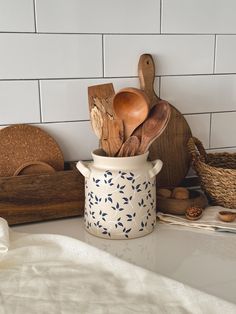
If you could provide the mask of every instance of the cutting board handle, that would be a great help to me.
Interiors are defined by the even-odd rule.
[[[154,88],[155,72],[155,65],[152,56],[149,54],[142,54],[140,57],[138,65],[138,73],[140,84],[141,89],[145,91],[150,100],[156,99],[159,100],[161,99],[155,94]]]

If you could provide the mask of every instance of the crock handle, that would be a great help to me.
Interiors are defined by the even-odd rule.
[[[150,179],[151,178],[152,178],[159,173],[162,168],[163,164],[163,162],[159,159],[152,161],[153,167],[153,168],[148,171]]]
[[[85,178],[89,178],[90,174],[90,170],[87,166],[85,162],[79,161],[78,161],[76,165],[77,168]]]

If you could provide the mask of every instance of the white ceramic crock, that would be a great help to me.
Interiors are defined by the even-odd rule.
[[[80,161],[77,164],[77,168],[85,176],[85,210],[84,217],[86,230],[93,235],[104,238],[115,239],[129,239],[143,236],[152,232],[156,223],[156,174],[162,169],[162,160],[156,160],[152,162],[147,161],[148,153],[141,155],[129,157],[105,157],[102,150],[96,150],[92,153],[93,161],[88,163]]]

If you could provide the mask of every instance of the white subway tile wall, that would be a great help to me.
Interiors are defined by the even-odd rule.
[[[42,122],[68,121],[89,120],[88,99],[88,93],[87,95],[88,86],[109,83],[111,82],[111,79],[77,79],[71,80],[41,80],[40,84],[41,86],[41,93],[42,115]],[[112,81],[115,90],[119,90],[126,87],[139,87],[139,82],[137,78],[113,78]],[[155,78],[155,89],[159,95],[159,78]]]
[[[32,81],[0,81],[0,124],[28,123],[40,123],[40,111],[39,96],[38,81]]]
[[[105,58],[104,62],[105,72],[105,76],[110,77],[116,76],[120,77],[125,76],[133,76],[137,75],[137,65],[139,57],[142,53],[148,52],[153,55],[156,66],[157,75],[200,74],[207,74],[212,73],[213,69],[214,51],[214,35],[127,35],[104,35],[104,52]]]
[[[89,119],[87,93],[87,86],[112,82],[116,90],[130,86],[138,87],[137,64],[141,53],[151,53],[155,59],[156,69],[155,90],[162,98],[166,99],[184,114],[193,132],[203,143],[208,150],[225,151],[236,151],[236,46],[236,1],[232,0],[105,0],[96,1],[70,0],[0,0],[0,128],[16,123],[30,123],[41,127],[54,136],[62,149],[66,160],[90,159],[92,150],[98,147],[98,140],[93,133]]]
[[[210,126],[210,118],[211,120],[210,114],[196,114],[192,115],[185,115],[185,119],[186,119],[191,129],[193,135],[198,138],[202,140],[203,145],[206,149],[209,148],[209,144]]]
[[[194,33],[205,34],[209,33],[213,34],[228,33],[236,33],[235,7],[236,8],[235,0],[162,0],[162,33]]]
[[[40,32],[67,33],[151,33],[160,33],[160,0],[118,0],[114,1],[106,0],[86,0],[36,0],[37,20],[37,30]]]
[[[34,4],[33,0],[22,0],[18,1],[14,0],[0,0],[0,32],[34,32],[35,30],[34,9]]]
[[[66,34],[6,34],[0,34],[0,79],[26,79],[49,78],[65,78],[102,76],[102,35]]]

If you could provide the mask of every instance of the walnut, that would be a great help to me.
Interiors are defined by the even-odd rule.
[[[172,198],[179,199],[181,200],[182,198],[182,200],[190,198],[189,197],[189,193],[188,189],[187,189],[183,187],[176,187],[172,192]]]
[[[171,190],[164,188],[160,188],[157,190],[157,194],[159,197],[166,198],[170,198],[171,196]]]
[[[186,209],[185,214],[186,218],[190,220],[197,220],[202,216],[203,210],[202,208],[198,207],[188,207],[190,208]]]

